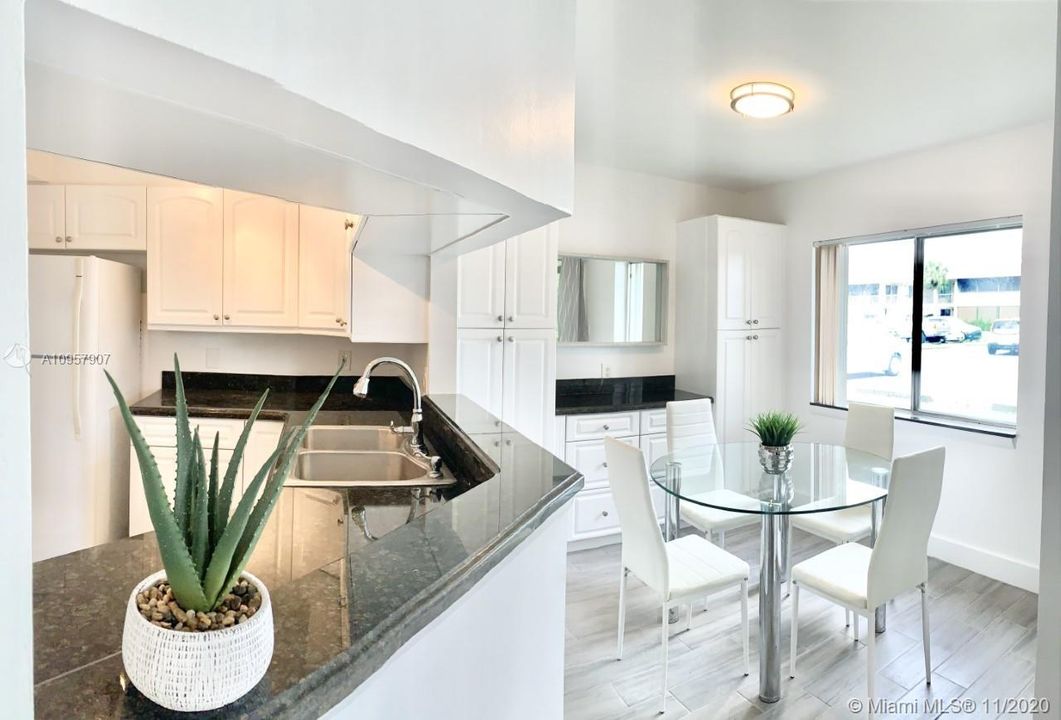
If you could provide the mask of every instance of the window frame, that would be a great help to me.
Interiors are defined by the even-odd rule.
[[[1023,216],[1018,215],[975,221],[934,226],[814,242],[815,254],[822,246],[839,245],[843,249],[855,245],[913,240],[914,246],[911,311],[910,361],[910,397],[908,407],[895,407],[897,418],[927,424],[1007,437],[1016,437],[1016,423],[991,422],[958,414],[934,412],[921,409],[922,354],[921,332],[923,327],[924,297],[925,241],[934,238],[1020,228],[1024,227]],[[839,318],[834,350],[837,354],[837,375],[833,380],[837,405],[819,402],[821,394],[817,379],[814,385],[812,406],[836,408],[846,410],[848,402],[846,383],[839,381],[847,375],[848,302],[846,296],[836,299]],[[840,252],[838,270],[843,281],[842,287],[847,288],[848,257],[846,252]],[[814,317],[819,315],[821,299],[816,288]],[[814,350],[816,355],[822,349],[816,342]],[[819,339],[819,328],[815,327],[815,337]]]

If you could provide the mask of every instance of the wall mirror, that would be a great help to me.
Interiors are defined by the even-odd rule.
[[[666,284],[666,263],[661,261],[621,258],[561,255],[559,264],[558,301],[559,342],[563,344],[660,344],[664,340]]]

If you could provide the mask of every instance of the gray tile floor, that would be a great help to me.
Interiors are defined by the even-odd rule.
[[[762,704],[757,697],[756,581],[751,589],[752,675],[742,675],[738,591],[714,596],[706,610],[702,602],[695,605],[691,629],[672,636],[670,643],[669,695],[666,714],[658,715],[659,610],[649,589],[631,577],[623,661],[615,660],[619,565],[619,545],[571,553],[568,562],[565,695],[565,720],[625,720],[637,718],[687,718],[691,720],[724,720],[732,718],[835,719],[861,717],[846,707],[849,699],[865,695],[865,648],[844,625],[843,610],[807,592],[801,595],[798,678],[787,678],[789,602],[783,603],[783,701],[773,705]],[[924,686],[919,593],[904,594],[888,605],[888,630],[877,638],[877,696],[895,700],[971,698],[977,700],[1033,696],[1037,596],[937,560],[931,560],[929,585],[933,680],[931,688]],[[748,561],[757,579],[758,530],[746,529],[727,533],[727,549]],[[830,547],[825,542],[796,531],[794,562]],[[963,718],[1013,718],[980,704],[974,712],[957,715]],[[876,717],[935,717],[930,713]]]

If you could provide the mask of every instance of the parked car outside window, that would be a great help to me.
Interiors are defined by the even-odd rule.
[[[994,355],[1000,351],[1004,351],[1015,354],[1019,354],[1019,319],[1007,319],[1005,320],[996,320],[992,324],[988,339],[987,349],[989,354]]]

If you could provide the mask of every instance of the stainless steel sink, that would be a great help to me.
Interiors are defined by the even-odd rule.
[[[347,451],[400,451],[408,436],[394,431],[387,427],[364,426],[322,425],[309,427],[301,447],[306,450]]]

